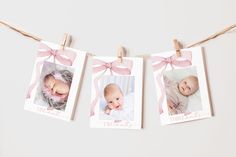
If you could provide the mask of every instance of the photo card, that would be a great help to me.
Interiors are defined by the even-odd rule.
[[[143,70],[143,59],[135,57],[125,57],[121,60],[116,57],[94,57],[93,60],[92,90],[90,120],[90,126],[93,128],[112,128],[135,129],[141,129],[142,123],[142,104]]]
[[[158,105],[160,114],[161,124],[163,125],[183,122],[211,117],[212,116],[208,89],[206,76],[203,57],[203,52],[201,47],[195,47],[181,50],[181,56],[177,58],[176,51],[164,52],[151,55],[151,59],[154,73],[154,77],[156,89],[158,100]]]
[[[44,41],[42,41],[39,46],[37,56],[35,63],[32,77],[25,102],[24,108],[27,110],[39,113],[53,117],[65,120],[70,120],[73,118],[73,114],[75,107],[77,98],[77,94],[79,87],[86,60],[86,52],[77,50],[67,47],[62,50],[60,45],[55,44]]]

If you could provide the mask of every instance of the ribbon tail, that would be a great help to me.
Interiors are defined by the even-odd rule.
[[[160,115],[161,114],[163,113],[163,106],[162,106],[164,98],[164,94],[165,90],[164,92],[164,87],[161,81],[161,75],[158,75],[156,78],[156,79],[161,91],[161,95],[159,99],[158,100],[158,104],[157,102],[158,106]]]
[[[30,99],[31,97],[32,90],[33,90],[37,83],[33,82],[35,83],[31,84],[28,90],[27,94],[26,99]]]
[[[101,77],[97,77],[96,79],[95,77],[94,84],[94,85],[96,93],[95,99],[93,100],[91,105],[90,116],[94,116],[95,114],[95,112],[94,112],[99,96],[98,81],[100,78]]]
[[[110,68],[110,72],[113,77],[113,72]]]
[[[31,98],[31,94],[33,90],[37,84],[39,79],[40,72],[40,68],[43,63],[43,61],[41,61],[37,63],[36,68],[36,75],[35,80],[30,86],[27,93],[26,99],[30,99]]]

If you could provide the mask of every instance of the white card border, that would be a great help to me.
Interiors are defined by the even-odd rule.
[[[180,51],[190,51],[192,54],[192,65],[187,67],[181,68],[175,68],[178,69],[183,69],[192,67],[196,67],[197,69],[198,76],[199,80],[199,87],[202,101],[203,109],[200,111],[196,111],[186,115],[182,114],[174,115],[169,115],[168,113],[168,109],[166,103],[166,95],[162,104],[163,108],[163,112],[164,113],[160,114],[161,125],[165,125],[169,124],[180,123],[195,120],[206,118],[208,118],[212,116],[211,106],[206,76],[204,59],[203,54],[204,52],[202,47],[195,47],[193,48],[183,49]],[[174,51],[167,51],[169,52],[165,52],[157,53],[150,56],[153,57],[151,56],[169,57],[177,53]],[[156,93],[158,100],[160,96],[160,93],[159,86],[157,83],[156,78],[159,73],[161,73],[158,71],[154,71],[154,80],[156,88]],[[167,70],[171,70],[171,67],[168,65],[166,69]],[[162,84],[163,82],[163,75],[162,77]]]
[[[90,116],[90,127],[93,128],[109,128],[128,129],[141,129],[142,127],[142,113],[143,93],[143,58],[135,57],[123,57],[123,58],[128,60],[132,60],[133,64],[132,70],[130,75],[125,75],[126,76],[134,76],[135,78],[135,84],[134,86],[135,90],[135,94],[134,99],[135,97],[134,103],[135,101],[134,116],[134,120],[133,122],[123,121],[116,123],[112,121],[106,120],[100,120],[97,113],[96,115],[96,112],[94,116]],[[95,97],[95,91],[93,82],[94,80],[100,73],[97,73],[92,75],[91,99],[91,103]],[[105,62],[111,62],[117,60],[117,57],[93,57],[93,59],[96,59],[101,60]],[[95,107],[95,111],[99,111],[99,102],[98,100]],[[124,76],[124,75],[120,75],[114,73],[113,76]],[[105,74],[111,75],[110,74],[109,69]]]

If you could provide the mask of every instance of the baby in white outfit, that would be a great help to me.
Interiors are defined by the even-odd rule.
[[[107,104],[104,111],[105,111],[105,113],[109,115],[112,110],[122,110],[124,103],[124,97],[123,93],[118,85],[117,85],[113,83],[109,84],[104,88],[104,97],[106,101]]]
[[[133,120],[133,110],[131,101],[132,101],[130,96],[132,96],[131,93],[128,97],[127,95],[125,96],[119,86],[113,83],[109,84],[104,88],[104,96],[106,103],[106,105],[104,109],[105,114],[109,115],[116,120]]]
[[[189,96],[195,93],[199,88],[198,82],[198,78],[195,76],[191,75],[184,78],[179,82],[174,81],[169,79],[165,76],[164,75],[165,91],[166,89],[167,103],[170,116],[171,115],[183,113],[185,113],[187,108],[188,102],[188,96]]]

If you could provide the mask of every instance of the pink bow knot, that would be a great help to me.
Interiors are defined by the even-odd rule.
[[[55,57],[58,55],[58,51],[57,50],[53,50],[49,52],[51,53],[51,55]]]
[[[105,63],[105,67],[108,69],[111,69],[112,67],[112,63]]]
[[[172,60],[171,57],[167,57],[169,58],[165,58],[164,62],[167,64],[172,64]]]
[[[54,60],[56,60],[60,63],[64,65],[71,66],[72,66],[73,63],[76,57],[76,53],[75,53],[71,51],[62,51],[50,48],[50,47],[44,44],[41,44],[39,47],[38,53],[38,57],[49,57],[49,59],[52,55],[54,58]]]

